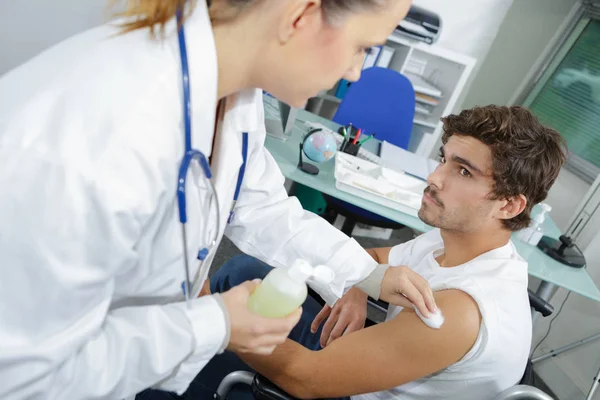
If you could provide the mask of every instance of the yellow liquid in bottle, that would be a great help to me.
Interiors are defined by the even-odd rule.
[[[287,271],[278,268],[271,271],[251,295],[248,302],[248,306],[251,311],[262,316],[270,318],[279,318],[287,316],[298,308],[305,300],[307,296],[307,288],[305,283],[298,282],[294,281],[288,276]]]

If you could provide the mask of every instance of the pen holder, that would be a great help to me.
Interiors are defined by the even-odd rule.
[[[337,130],[340,135],[344,135],[344,128],[349,138],[350,137],[353,138],[358,132],[358,128],[352,125],[348,125],[350,126],[341,127]]]
[[[359,143],[355,144],[351,144],[351,140],[344,140],[340,148],[340,151],[355,156],[357,156],[358,152],[360,148],[360,144]]]

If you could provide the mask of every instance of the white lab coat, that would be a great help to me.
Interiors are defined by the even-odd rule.
[[[178,168],[183,152],[182,114],[179,52],[173,23],[169,24],[165,41],[150,40],[147,30],[114,37],[115,28],[108,25],[89,30],[58,45],[0,78],[0,377],[0,399],[42,398],[47,399],[124,398],[151,386],[181,393],[224,344],[227,331],[226,317],[213,295],[194,300],[189,310],[181,300],[181,283],[184,276],[181,237],[175,194]],[[249,159],[234,220],[224,232],[240,249],[275,266],[285,267],[298,258],[328,265],[336,270],[336,279],[331,285],[316,288],[331,304],[344,290],[366,277],[377,265],[358,244],[313,214],[303,211],[296,198],[289,198],[283,188],[284,177],[263,145],[265,137],[261,91],[249,90],[228,98],[220,133],[213,137],[217,78],[216,53],[205,4],[202,0],[186,25],[192,96],[193,145],[207,155],[212,155],[212,168],[224,222],[228,217],[241,161],[241,132],[249,132]],[[203,230],[215,224],[201,210],[207,196],[190,181],[187,191],[189,258],[195,261]],[[193,276],[198,265],[191,263]]]

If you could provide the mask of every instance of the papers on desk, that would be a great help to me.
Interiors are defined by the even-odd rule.
[[[439,162],[416,154],[384,141],[382,141],[380,149],[380,156],[383,165],[396,171],[403,171],[420,179],[425,180],[435,169],[439,163]]]
[[[404,212],[411,215],[416,216],[421,205],[423,191],[426,186],[426,182],[410,176],[347,154],[338,152],[335,159],[335,174],[336,188],[387,207]]]

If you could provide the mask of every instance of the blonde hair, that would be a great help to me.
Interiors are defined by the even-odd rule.
[[[120,25],[123,33],[130,32],[135,30],[148,28],[154,37],[157,33],[156,28],[162,34],[168,21],[175,17],[179,9],[186,10],[186,14],[182,15],[183,20],[191,11],[195,5],[196,0],[188,0],[188,7],[185,6],[186,0],[127,0],[127,4],[124,11],[117,13],[117,16],[126,18]],[[110,6],[113,7],[121,0],[110,0]]]
[[[179,9],[185,9],[187,14],[182,15],[183,20],[193,9],[197,0],[187,0],[188,4],[186,6],[186,0],[127,0],[126,10],[116,15],[125,18],[125,22],[121,23],[123,33],[148,28],[154,37],[156,33],[156,27],[163,34],[166,23],[174,17]],[[211,0],[198,0],[207,2],[212,22],[227,20],[232,18],[244,9],[260,0],[221,0],[217,1]],[[369,8],[381,6],[390,0],[322,0],[321,5],[327,15],[331,18],[343,12],[355,12],[365,8]],[[114,6],[124,0],[110,0],[110,5]]]

